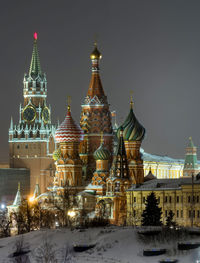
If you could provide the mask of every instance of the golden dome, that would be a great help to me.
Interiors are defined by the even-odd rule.
[[[90,57],[93,61],[93,59],[98,59],[98,60],[102,58],[102,55],[97,48],[97,43],[95,43],[94,46],[95,46],[93,51],[90,56]]]

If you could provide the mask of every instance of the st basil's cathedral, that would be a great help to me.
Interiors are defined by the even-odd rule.
[[[37,34],[34,33],[34,45],[29,73],[24,75],[24,86],[23,93],[24,101],[19,110],[19,123],[14,126],[12,118],[9,132],[10,168],[28,168],[30,172],[30,193],[39,199],[47,199],[52,192],[58,196],[66,188],[71,188],[85,205],[88,214],[94,212],[103,216],[107,215],[112,223],[123,224],[127,221],[127,212],[130,207],[130,198],[134,198],[134,190],[148,181],[160,177],[155,167],[160,165],[161,174],[169,166],[177,170],[176,178],[182,177],[184,161],[170,159],[146,154],[141,147],[142,142],[145,136],[145,129],[137,119],[134,113],[132,97],[130,103],[129,112],[123,123],[118,127],[113,123],[108,101],[101,82],[99,64],[102,57],[96,43],[90,57],[92,65],[92,73],[89,88],[81,106],[80,126],[75,122],[72,116],[72,105],[68,102],[66,116],[63,122],[58,126],[51,124],[51,107],[47,103],[47,83],[46,76],[41,69],[37,45]],[[194,168],[195,174],[199,172],[197,160],[191,159],[195,161]],[[195,152],[195,146],[191,143],[190,151]]]

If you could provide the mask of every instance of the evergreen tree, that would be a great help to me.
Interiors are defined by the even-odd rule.
[[[171,211],[170,209],[169,214],[166,221],[166,226],[169,227],[175,227],[176,225],[175,221],[173,221],[174,216],[174,212],[173,214],[172,209]]]
[[[147,199],[145,205],[146,205],[145,209],[142,214],[142,226],[161,226],[162,224],[161,220],[161,216],[162,214],[161,209],[158,205],[158,200],[157,200],[155,195],[153,191],[152,193],[147,196]]]

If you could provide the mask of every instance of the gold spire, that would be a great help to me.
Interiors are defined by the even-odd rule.
[[[70,113],[71,109],[71,96],[67,96],[67,109]]]
[[[133,108],[133,91],[130,92],[131,96],[129,97],[131,97],[130,104],[131,108]]]
[[[20,182],[18,182],[18,191],[20,191]]]
[[[94,49],[90,56],[91,60],[100,60],[102,57],[102,55],[99,51],[97,47],[97,42],[95,39],[94,45]]]

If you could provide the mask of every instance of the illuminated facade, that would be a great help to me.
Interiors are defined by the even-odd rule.
[[[10,167],[30,169],[30,186],[32,195],[36,186],[40,187],[42,195],[33,195],[34,198],[48,198],[53,190],[57,197],[66,189],[73,189],[72,193],[78,197],[80,202],[79,208],[86,207],[88,212],[94,211],[96,215],[108,218],[112,223],[120,225],[127,224],[140,224],[146,198],[151,191],[155,191],[163,211],[163,220],[164,224],[170,210],[175,212],[178,225],[189,225],[192,213],[195,225],[200,215],[198,189],[199,182],[197,176],[192,183],[192,175],[196,176],[199,172],[199,166],[197,162],[196,149],[191,139],[186,151],[185,161],[148,154],[141,147],[145,134],[145,129],[140,123],[134,114],[132,97],[128,114],[124,121],[119,128],[112,124],[111,115],[107,98],[104,92],[99,73],[99,62],[102,56],[98,49],[96,44],[90,57],[92,62],[92,74],[88,92],[81,109],[80,126],[76,124],[71,115],[71,109],[69,103],[65,119],[57,129],[51,124],[51,113],[50,106],[47,106],[47,84],[46,77],[41,70],[37,46],[37,35],[34,35],[34,46],[29,73],[24,75],[24,104],[20,108],[19,125],[14,125],[12,119],[9,131]],[[187,200],[191,200],[191,192],[195,201],[187,205]],[[44,193],[48,188],[49,192]]]

